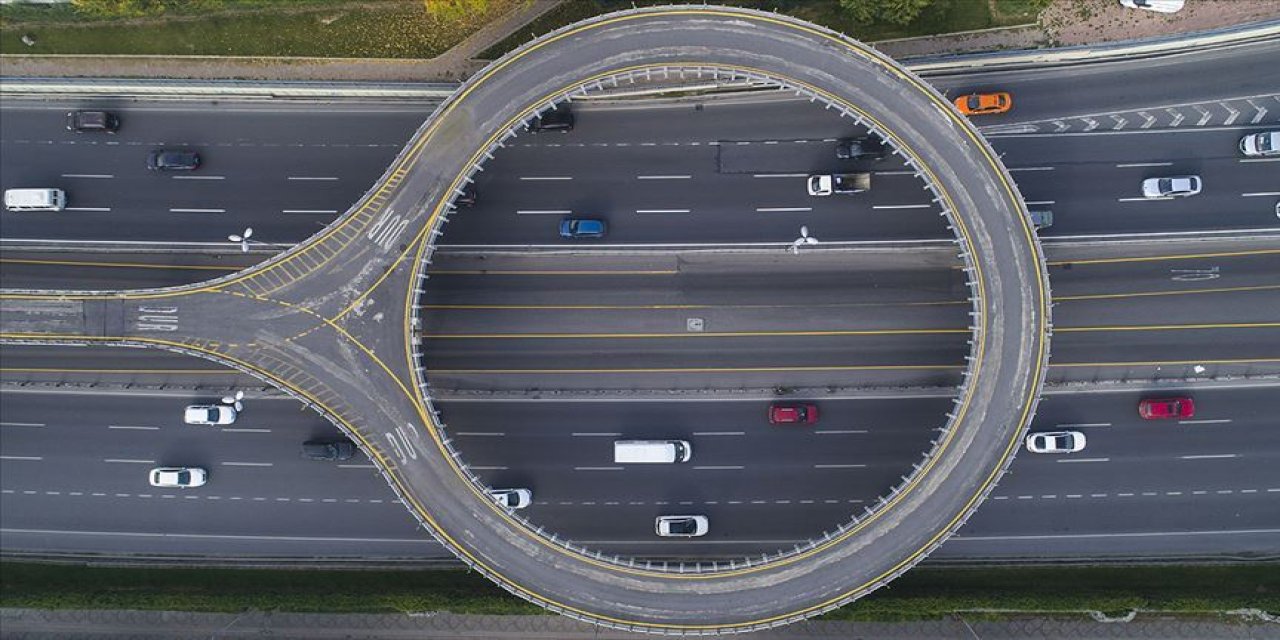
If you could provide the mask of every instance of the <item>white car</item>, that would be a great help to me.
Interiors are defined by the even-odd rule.
[[[488,492],[491,498],[500,506],[510,509],[522,509],[529,506],[532,502],[532,490],[520,488],[522,489],[492,489]]]
[[[1186,197],[1200,193],[1202,188],[1202,182],[1199,176],[1192,175],[1145,179],[1142,183],[1142,193],[1145,198]]]
[[[1086,438],[1084,433],[1077,431],[1060,431],[1056,432],[1042,432],[1029,434],[1026,439],[1026,448],[1033,453],[1072,453],[1084,450],[1086,443]]]
[[[234,423],[237,417],[237,412],[234,406],[225,404],[217,404],[213,405],[191,405],[186,407],[184,413],[184,423],[194,425],[226,425]]]
[[[683,515],[679,516],[661,516],[656,519],[655,529],[658,536],[663,537],[699,537],[705,535],[709,529],[709,525],[707,517],[700,515]]]
[[[207,473],[205,469],[196,467],[160,467],[151,469],[149,476],[150,485],[154,487],[169,488],[183,488],[198,487],[204,485],[207,480]]]
[[[1156,12],[1165,13],[1175,13],[1183,9],[1185,4],[1184,0],[1120,0],[1121,5],[1128,8],[1143,9]]]
[[[1255,157],[1264,157],[1280,155],[1280,131],[1270,131],[1251,134],[1243,137],[1240,141],[1239,147],[1244,156]]]

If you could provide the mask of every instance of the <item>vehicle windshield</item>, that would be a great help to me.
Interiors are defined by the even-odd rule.
[[[219,412],[217,407],[208,407],[206,411],[206,420],[209,422],[217,422],[219,417]]]
[[[190,472],[185,470],[179,472],[175,474],[175,478],[178,483],[183,484],[189,484],[191,477]]]
[[[981,108],[981,97],[977,95],[970,95],[967,102],[969,109],[977,109]]]
[[[694,522],[691,520],[681,520],[672,523],[670,527],[672,533],[683,534],[691,534],[695,532],[696,528]]]

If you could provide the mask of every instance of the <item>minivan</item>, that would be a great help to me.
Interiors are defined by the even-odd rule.
[[[661,440],[651,441],[630,440],[626,441],[614,441],[614,463],[656,464],[686,462],[691,459],[692,450],[689,442],[680,440]]]
[[[38,189],[9,189],[4,191],[4,205],[7,210],[14,211],[60,211],[64,209],[66,204],[66,194],[62,189],[42,188]]]

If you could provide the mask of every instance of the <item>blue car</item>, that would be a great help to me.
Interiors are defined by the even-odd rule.
[[[606,235],[607,225],[603,220],[593,219],[586,219],[566,218],[560,222],[559,232],[560,236],[567,239],[602,238]]]

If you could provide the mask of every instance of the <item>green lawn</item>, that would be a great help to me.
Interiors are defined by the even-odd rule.
[[[1034,23],[1039,12],[1048,0],[995,0],[994,4],[986,0],[938,0],[915,21],[905,26],[875,23],[864,24],[852,21],[836,0],[742,0],[734,2],[711,2],[780,12],[823,25],[863,41],[870,41],[938,34],[1030,23]],[[674,3],[650,0],[566,0],[562,5],[485,51],[482,57],[494,59],[534,37],[591,16],[636,6]]]
[[[361,2],[322,0],[283,2],[279,0],[251,0],[244,3],[226,3],[227,9],[199,14],[169,14],[163,17],[126,20],[85,19],[64,7],[37,10],[30,7],[0,9],[0,53],[55,54],[122,54],[432,58],[461,41],[515,0],[493,0],[488,14],[458,21],[443,21],[427,15],[420,0],[365,0]],[[24,34],[32,36],[37,44],[30,48],[20,41]]]
[[[333,571],[222,569],[142,569],[98,568],[6,562],[0,564],[0,606],[60,609],[131,609],[233,612],[249,609],[300,612],[365,613],[444,611],[475,614],[538,614],[546,612],[510,595],[474,573],[455,570],[388,571]],[[1135,608],[1206,616],[1231,609],[1254,608],[1280,614],[1280,567],[1273,563],[1214,567],[1167,567],[916,569],[859,602],[826,615],[826,619],[881,620],[938,619],[955,613],[989,609],[1066,613],[1092,609],[1119,614]]]

